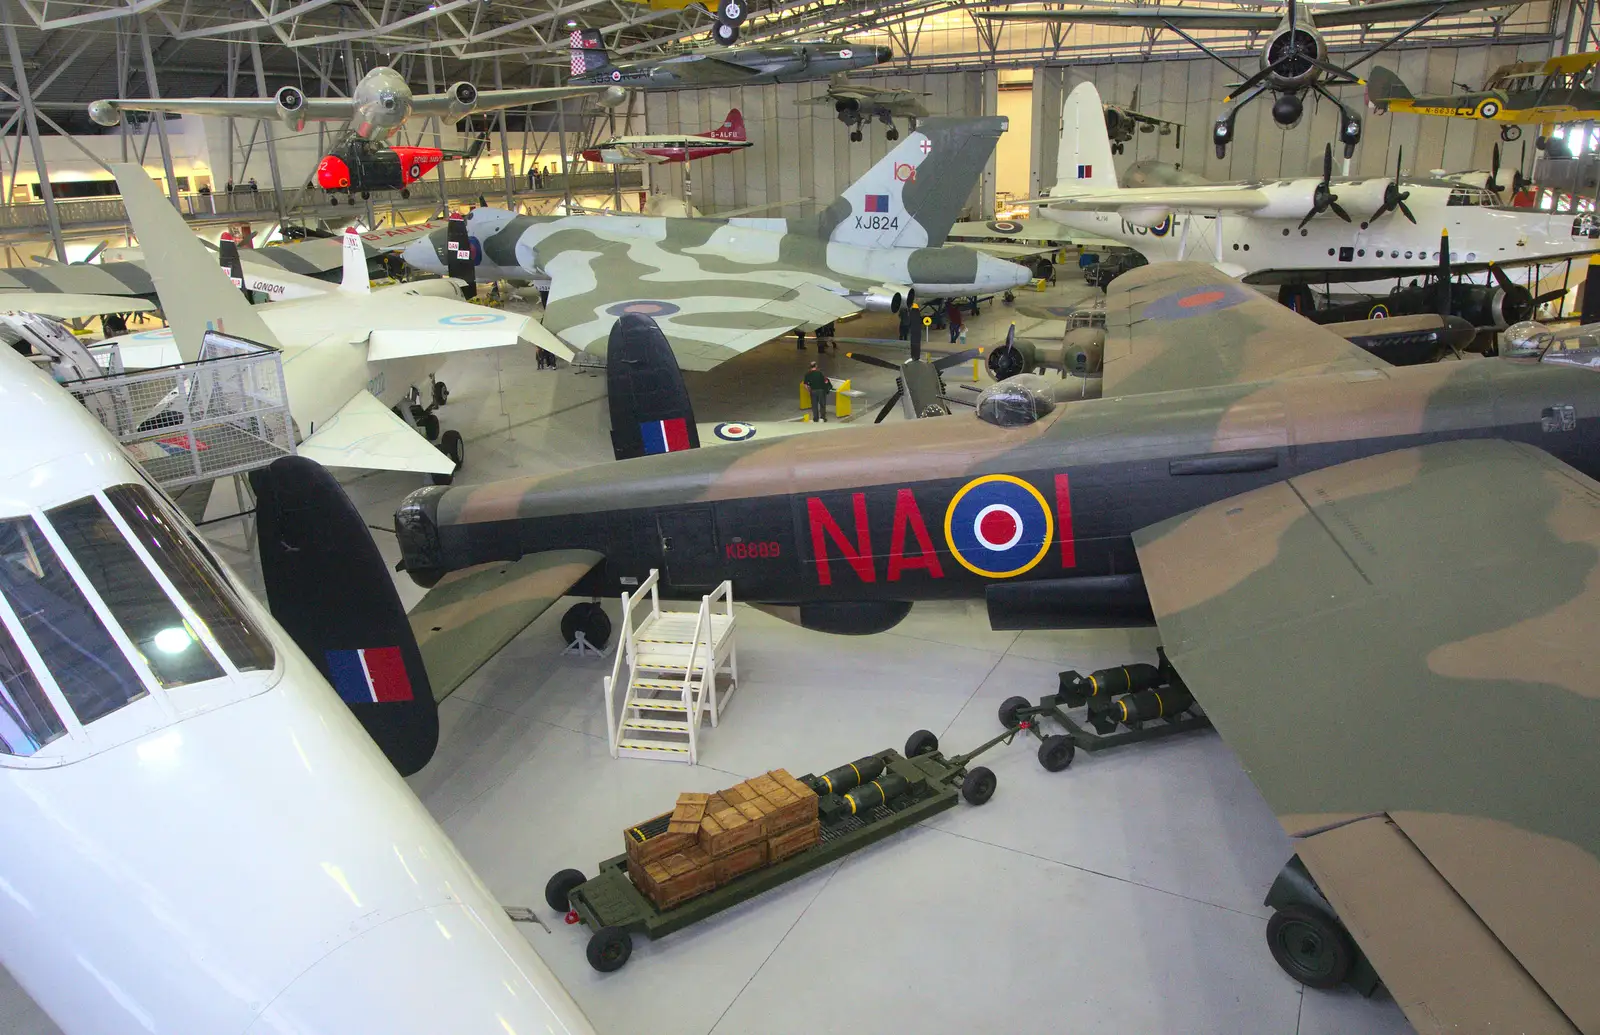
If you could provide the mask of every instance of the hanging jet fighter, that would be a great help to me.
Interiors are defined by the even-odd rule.
[[[389,637],[346,640],[335,653],[332,685],[263,608],[214,558],[182,513],[151,488],[120,447],[70,395],[10,349],[0,349],[0,431],[8,443],[0,474],[0,651],[5,656],[0,718],[0,962],[66,1035],[121,1035],[128,1032],[295,1032],[309,1035],[543,1032],[594,1035],[581,1011],[351,714],[340,695],[380,708],[403,707],[414,675]]]
[[[867,633],[894,626],[917,599],[983,598],[996,628],[1159,625],[1174,667],[1246,765],[1302,853],[1275,890],[1269,944],[1288,973],[1319,988],[1339,983],[1363,955],[1420,1029],[1600,1030],[1595,925],[1600,922],[1600,693],[1587,647],[1600,629],[1600,385],[1595,356],[1575,353],[1394,368],[1203,264],[1160,262],[1120,277],[1108,298],[1102,398],[1059,404],[1028,374],[989,388],[973,417],[955,416],[660,455],[472,487],[421,489],[395,515],[403,568],[421,585],[475,565],[587,552],[595,562],[566,589],[581,595],[616,595],[659,570],[664,593],[691,599],[730,579],[736,594],[818,630]],[[1418,950],[1419,931],[1451,945],[1449,954]]]
[[[1600,90],[1595,87],[1595,70],[1600,61],[1600,52],[1560,55],[1541,62],[1523,62],[1499,67],[1488,77],[1482,90],[1452,95],[1416,96],[1395,71],[1378,65],[1373,68],[1366,86],[1366,98],[1376,112],[1416,114],[1500,122],[1502,140],[1515,141],[1522,136],[1521,126],[1600,120]],[[1536,138],[1536,146],[1542,150],[1548,142],[1543,132]]]
[[[471,114],[597,93],[601,103],[612,107],[624,101],[626,92],[603,83],[596,87],[562,86],[480,91],[472,82],[458,81],[442,93],[415,95],[397,70],[379,65],[363,75],[348,98],[308,97],[298,86],[285,85],[269,98],[101,99],[88,104],[88,114],[99,126],[114,127],[122,121],[124,111],[139,111],[263,119],[276,118],[298,133],[310,122],[337,122],[349,125],[349,139],[321,160],[316,171],[316,184],[326,190],[369,194],[372,189],[405,189],[441,161],[458,153],[428,147],[387,147],[383,144],[412,116],[436,116],[453,123]]]
[[[549,298],[541,326],[577,349],[602,356],[613,322],[628,312],[651,316],[661,324],[684,370],[705,370],[798,327],[813,328],[862,310],[896,312],[909,297],[947,297],[994,293],[1025,284],[1032,274],[1023,267],[944,242],[1007,123],[1003,117],[927,120],[811,221],[764,218],[682,218],[623,215],[520,216],[505,210],[480,206],[465,217],[476,278],[549,282]],[[443,231],[436,231],[400,251],[407,264],[426,271],[455,276],[463,273]]]
[[[1494,190],[1450,180],[1387,178],[1333,178],[1331,145],[1324,151],[1323,176],[1243,183],[1119,188],[1095,86],[1082,82],[1070,92],[1064,104],[1058,182],[1047,198],[1029,200],[1042,215],[1076,230],[1118,240],[1153,261],[1192,258],[1206,261],[1251,285],[1280,285],[1282,299],[1310,311],[1310,286],[1429,276],[1437,272],[1440,256],[1434,226],[1449,229],[1452,273],[1486,277],[1484,296],[1454,307],[1461,316],[1480,313],[1501,328],[1531,317],[1537,300],[1531,290],[1491,270],[1586,257],[1595,250],[1597,231],[1592,218],[1501,205]]]
[[[1132,140],[1136,132],[1158,133],[1162,136],[1175,136],[1174,145],[1181,153],[1182,145],[1182,124],[1150,115],[1139,111],[1139,89],[1136,85],[1129,107],[1113,104],[1104,105],[1107,132],[1110,140],[1113,154],[1123,153],[1124,145]]]
[[[652,134],[618,137],[607,140],[581,152],[583,158],[589,162],[619,165],[681,163],[733,152],[750,147],[753,142],[747,139],[743,117],[738,108],[732,108],[718,127],[701,134]]]
[[[809,81],[886,62],[893,56],[889,46],[866,46],[837,41],[803,41],[724,48],[700,48],[619,66],[612,64],[598,29],[573,29],[570,39],[570,85],[612,89],[669,90],[718,86],[740,86]]]
[[[819,96],[803,100],[798,103],[813,105],[833,104],[838,120],[851,129],[850,140],[857,143],[862,139],[864,126],[876,120],[888,127],[885,138],[890,141],[898,140],[900,134],[894,122],[895,118],[906,118],[910,131],[916,130],[919,119],[928,117],[929,113],[920,98],[930,95],[905,89],[873,87],[854,82],[843,72],[836,72],[831,76],[828,88]]]
[[[1362,131],[1361,117],[1326,88],[1363,82],[1352,69],[1432,19],[1484,8],[1514,6],[1522,0],[1389,0],[1341,5],[1306,4],[1288,0],[1285,12],[1174,6],[1117,5],[1064,9],[1001,9],[974,11],[974,16],[999,21],[1007,20],[1120,25],[1171,30],[1237,74],[1242,81],[1233,86],[1213,127],[1213,142],[1218,158],[1225,157],[1239,110],[1265,92],[1273,93],[1272,119],[1284,129],[1294,128],[1303,117],[1305,94],[1313,92],[1335,106],[1341,114],[1338,136],[1347,158],[1352,157]],[[1319,28],[1394,23],[1411,23],[1406,29],[1344,65],[1333,60]],[[1258,70],[1250,75],[1188,33],[1187,29],[1239,29],[1268,33],[1261,47]]]

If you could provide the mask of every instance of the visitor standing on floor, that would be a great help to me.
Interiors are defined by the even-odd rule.
[[[955,344],[960,336],[963,329],[964,320],[959,305],[948,305],[947,314],[950,344]]]
[[[810,391],[812,416],[813,422],[826,422],[826,403],[828,394],[832,388],[830,380],[819,370],[817,362],[813,361],[803,379],[803,383]]]

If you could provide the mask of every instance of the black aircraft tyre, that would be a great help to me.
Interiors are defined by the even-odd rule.
[[[999,707],[997,715],[1003,728],[1014,728],[1018,723],[1018,715],[1021,710],[1031,707],[1030,701],[1026,697],[1014,696],[1004,700]]]
[[[910,758],[938,751],[939,745],[937,736],[930,731],[923,729],[919,729],[909,736],[904,746],[904,757]]]
[[[438,442],[440,433],[440,422],[436,414],[424,412],[417,422],[418,429],[429,442]]]
[[[432,391],[433,403],[435,407],[442,407],[447,404],[449,397],[449,390],[447,384],[441,381],[435,381],[432,387]]]
[[[720,21],[736,26],[741,26],[747,18],[748,13],[746,0],[718,0],[715,6],[714,16]]]
[[[1266,937],[1271,955],[1285,973],[1306,986],[1318,989],[1331,989],[1344,982],[1354,962],[1354,944],[1342,924],[1320,911],[1303,905],[1289,905],[1273,913],[1266,926]]]
[[[569,608],[562,618],[560,626],[563,643],[568,644],[574,642],[579,631],[583,632],[588,643],[598,649],[603,649],[609,642],[612,631],[611,620],[600,604],[592,602],[581,602]]]
[[[1503,126],[1500,131],[1501,139],[1506,142],[1514,142],[1520,139],[1522,135],[1522,128],[1517,125],[1513,124],[1511,125]]]
[[[444,432],[438,443],[438,447],[454,464],[453,470],[448,474],[431,474],[433,485],[452,485],[454,477],[463,469],[465,457],[464,440],[458,431],[452,429]],[[429,419],[436,420],[433,415],[429,413]]]
[[[571,909],[569,898],[571,891],[587,881],[582,871],[570,868],[557,872],[548,880],[545,890],[545,902],[554,911],[564,914]]]
[[[604,927],[592,935],[586,948],[586,955],[589,963],[596,971],[607,973],[615,971],[625,965],[631,955],[632,947],[632,938],[628,931],[620,927]]]
[[[737,43],[740,37],[739,27],[735,24],[720,20],[715,23],[712,33],[715,42],[727,46],[731,46]]]
[[[990,800],[997,786],[997,779],[992,771],[986,767],[978,766],[969,771],[963,781],[960,794],[969,805],[981,806]]]
[[[1075,757],[1076,747],[1070,736],[1061,734],[1051,736],[1044,739],[1038,751],[1038,759],[1042,767],[1049,772],[1058,772],[1067,768]]]

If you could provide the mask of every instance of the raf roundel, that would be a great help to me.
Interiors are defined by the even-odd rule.
[[[1006,234],[1020,233],[1024,228],[1021,222],[1013,220],[993,220],[986,224],[987,228],[997,233]]]
[[[1151,320],[1178,320],[1207,315],[1236,306],[1251,299],[1264,297],[1258,293],[1233,283],[1220,283],[1187,288],[1158,298],[1146,305],[1141,318]]]
[[[438,322],[442,325],[453,327],[478,326],[506,321],[506,317],[502,314],[496,313],[468,313],[452,315],[440,318]]]
[[[968,570],[987,578],[1008,578],[1028,572],[1042,560],[1054,539],[1054,517],[1043,495],[1029,483],[1012,475],[989,475],[969,481],[953,497],[945,514],[944,535],[955,559]]]
[[[757,428],[752,424],[745,422],[733,421],[719,423],[714,426],[713,433],[718,439],[729,442],[738,442],[750,440],[757,434]]]
[[[670,316],[681,311],[681,307],[667,301],[642,299],[623,302],[612,305],[604,311],[609,315],[619,317],[630,314],[640,315],[655,318]]]

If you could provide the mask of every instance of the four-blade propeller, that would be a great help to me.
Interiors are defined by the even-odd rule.
[[[1331,180],[1333,165],[1332,145],[1328,144],[1325,149],[1323,178],[1314,189],[1311,209],[1301,221],[1299,227],[1304,228],[1309,221],[1320,213],[1330,210],[1345,222],[1351,222],[1351,217],[1338,203],[1338,196],[1331,192]]]

